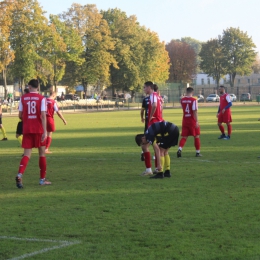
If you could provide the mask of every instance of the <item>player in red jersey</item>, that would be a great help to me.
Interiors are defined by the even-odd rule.
[[[156,85],[151,82],[146,82],[144,86],[145,93],[149,95],[150,95],[150,99],[148,109],[148,128],[154,123],[164,121],[162,115],[162,104],[161,99],[157,92],[155,92],[154,90],[156,87],[156,91],[159,90],[158,89],[157,85]]]
[[[180,101],[183,111],[182,129],[182,133],[181,134],[182,138],[179,143],[179,148],[177,152],[177,158],[181,157],[181,153],[184,146],[189,135],[194,137],[194,144],[196,151],[196,157],[201,157],[200,150],[200,128],[198,120],[198,113],[197,115],[198,107],[198,103],[196,98],[192,97],[193,93],[193,88],[190,87],[186,89],[186,96],[182,97]]]
[[[37,79],[32,79],[28,84],[29,89],[30,93],[22,96],[19,105],[19,117],[23,122],[23,137],[22,146],[24,149],[24,155],[21,160],[17,176],[16,177],[16,186],[19,188],[23,188],[22,177],[24,173],[31,156],[32,148],[38,148],[39,154],[40,181],[39,184],[42,185],[47,185],[52,183],[45,180],[46,174],[46,168],[45,145],[47,133],[46,126],[46,100],[44,96],[40,95],[37,91],[39,84]]]
[[[55,111],[60,118],[66,126],[67,122],[59,111],[57,103],[55,100],[56,94],[57,93],[53,92],[47,100],[47,111],[46,115],[47,123],[47,137],[46,142],[45,153],[51,153],[49,150],[50,145],[52,140],[52,132],[56,131],[55,130],[54,113]]]
[[[224,86],[220,86],[219,88],[220,98],[220,103],[217,115],[218,121],[218,125],[221,132],[221,135],[217,138],[220,139],[229,140],[231,136],[232,130],[231,121],[232,123],[231,111],[230,106],[231,108],[232,104],[229,94],[228,95],[225,91],[225,87]],[[226,123],[228,132],[228,134],[226,137],[225,132],[223,125],[222,124],[222,123]]]
[[[153,123],[160,122],[164,121],[162,117],[162,107],[161,100],[159,97],[158,93],[154,91],[154,87],[155,89],[158,86],[152,83],[154,82],[148,81],[144,83],[144,91],[148,96],[149,94],[150,98],[148,106],[148,123],[147,127],[151,126]],[[143,153],[145,161],[146,169],[142,174],[143,176],[148,175],[152,175],[153,173],[151,167],[151,156],[149,150],[145,149],[147,150],[143,150]]]

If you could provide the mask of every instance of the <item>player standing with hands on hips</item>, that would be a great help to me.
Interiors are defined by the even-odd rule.
[[[20,162],[18,173],[16,177],[16,186],[19,188],[23,188],[22,177],[24,173],[31,156],[32,148],[38,148],[39,154],[40,182],[39,180],[39,185],[48,185],[52,183],[45,180],[47,165],[46,167],[45,146],[47,133],[46,124],[46,110],[47,110],[45,97],[39,94],[37,90],[38,90],[39,84],[37,79],[32,79],[28,84],[29,89],[30,93],[22,96],[19,106],[19,117],[23,122],[23,135],[22,146],[24,149],[24,155]]]
[[[232,123],[231,111],[230,106],[231,108],[232,104],[229,94],[225,92],[225,87],[221,85],[219,88],[220,98],[220,103],[217,115],[218,121],[218,125],[221,132],[221,135],[217,138],[220,139],[229,140],[231,137],[232,130],[231,121]],[[222,124],[222,123],[226,123],[228,132],[228,134],[226,137],[225,132],[223,125]]]

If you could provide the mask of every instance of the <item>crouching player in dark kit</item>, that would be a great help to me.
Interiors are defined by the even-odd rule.
[[[158,170],[156,174],[149,178],[158,178],[171,177],[170,168],[170,158],[168,152],[170,147],[174,146],[178,144],[179,133],[179,129],[175,124],[165,121],[161,122],[157,122],[152,124],[147,130],[144,134],[140,134],[136,135],[135,139],[138,146],[142,146],[143,151],[149,151],[150,144],[152,144],[154,151],[156,155],[157,163],[157,168]]]

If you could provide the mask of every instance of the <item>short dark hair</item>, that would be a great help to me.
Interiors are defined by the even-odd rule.
[[[138,146],[141,146],[142,140],[142,139],[144,136],[144,134],[137,134],[135,137],[135,141]]]
[[[191,87],[188,87],[186,90],[187,93],[191,93],[195,90]]]
[[[153,89],[156,93],[158,91],[159,87],[155,84],[153,84]]]
[[[222,85],[218,86],[221,88],[226,88]]]
[[[146,86],[150,86],[152,89],[154,84],[152,83],[154,82],[149,81],[148,81],[143,84]]]
[[[38,80],[37,79],[33,79],[29,81],[28,85],[32,86],[34,88],[38,88],[39,84]]]
[[[25,94],[28,94],[29,93],[29,89],[27,88],[25,88],[24,91]]]

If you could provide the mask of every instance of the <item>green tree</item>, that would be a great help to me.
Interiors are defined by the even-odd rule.
[[[7,96],[7,72],[8,66],[14,59],[14,53],[12,49],[10,47],[10,43],[9,39],[10,35],[10,28],[12,24],[11,14],[12,14],[13,9],[13,5],[12,1],[7,0],[5,1],[0,2],[0,10],[1,14],[0,19],[0,70],[2,73],[4,92],[4,98],[8,97]]]
[[[117,62],[117,66],[110,65],[111,83],[113,93],[118,89],[138,91],[145,81],[150,80],[158,82],[165,82],[168,77],[168,63],[169,59],[164,44],[159,41],[158,35],[145,28],[140,26],[137,20],[136,16],[127,16],[126,13],[116,8],[101,12],[105,20],[108,22],[113,40],[115,43],[115,49],[111,51]]]
[[[260,60],[259,53],[256,57],[255,61],[253,63],[252,67],[253,73],[258,74],[260,74]]]
[[[19,80],[21,86],[24,86],[24,81],[34,77],[41,78],[42,80],[46,80],[46,76],[45,69],[49,70],[51,66],[50,62],[41,55],[42,53],[46,53],[47,48],[45,47],[48,45],[44,40],[48,31],[48,21],[42,9],[36,0],[13,0],[14,8],[12,14],[12,25],[10,31],[10,40],[11,46],[15,53],[15,58],[12,67],[12,72]]]
[[[212,39],[206,42],[207,43],[202,44],[202,48],[199,54],[201,59],[200,67],[203,72],[208,74],[208,76],[211,76],[217,82],[217,86],[219,86],[219,82],[222,76],[224,76],[226,72],[223,66],[224,57],[222,49],[221,42],[217,39]]]
[[[97,83],[109,84],[110,80],[110,73],[109,68],[112,63],[116,68],[116,62],[110,51],[114,49],[114,43],[112,40],[107,22],[102,17],[95,5],[87,5],[73,4],[69,10],[60,15],[61,19],[66,22],[66,25],[75,28],[81,37],[84,50],[81,57],[85,59],[82,64],[75,64],[75,62],[70,62],[66,73],[72,74],[74,72],[70,70],[73,65],[74,67],[73,71],[77,70],[74,76],[74,82],[80,82],[84,86],[85,90],[89,84],[99,84]]]
[[[237,74],[242,75],[249,75],[252,71],[252,65],[255,60],[256,54],[254,50],[256,47],[252,40],[252,38],[247,35],[247,32],[243,32],[238,28],[233,28],[231,27],[223,31],[224,32],[221,39],[222,51],[225,58],[223,62],[223,67],[225,67],[226,71],[230,76],[230,87],[234,87],[235,78]]]
[[[84,59],[80,57],[84,49],[82,43],[81,38],[77,31],[71,26],[67,26],[66,23],[61,21],[58,16],[50,15],[50,27],[52,28],[52,32],[51,36],[52,40],[51,49],[49,52],[50,60],[53,65],[53,69],[51,75],[50,73],[49,79],[50,83],[54,84],[56,89],[56,83],[62,80],[66,71],[66,67],[71,63],[79,65],[83,63]]]

